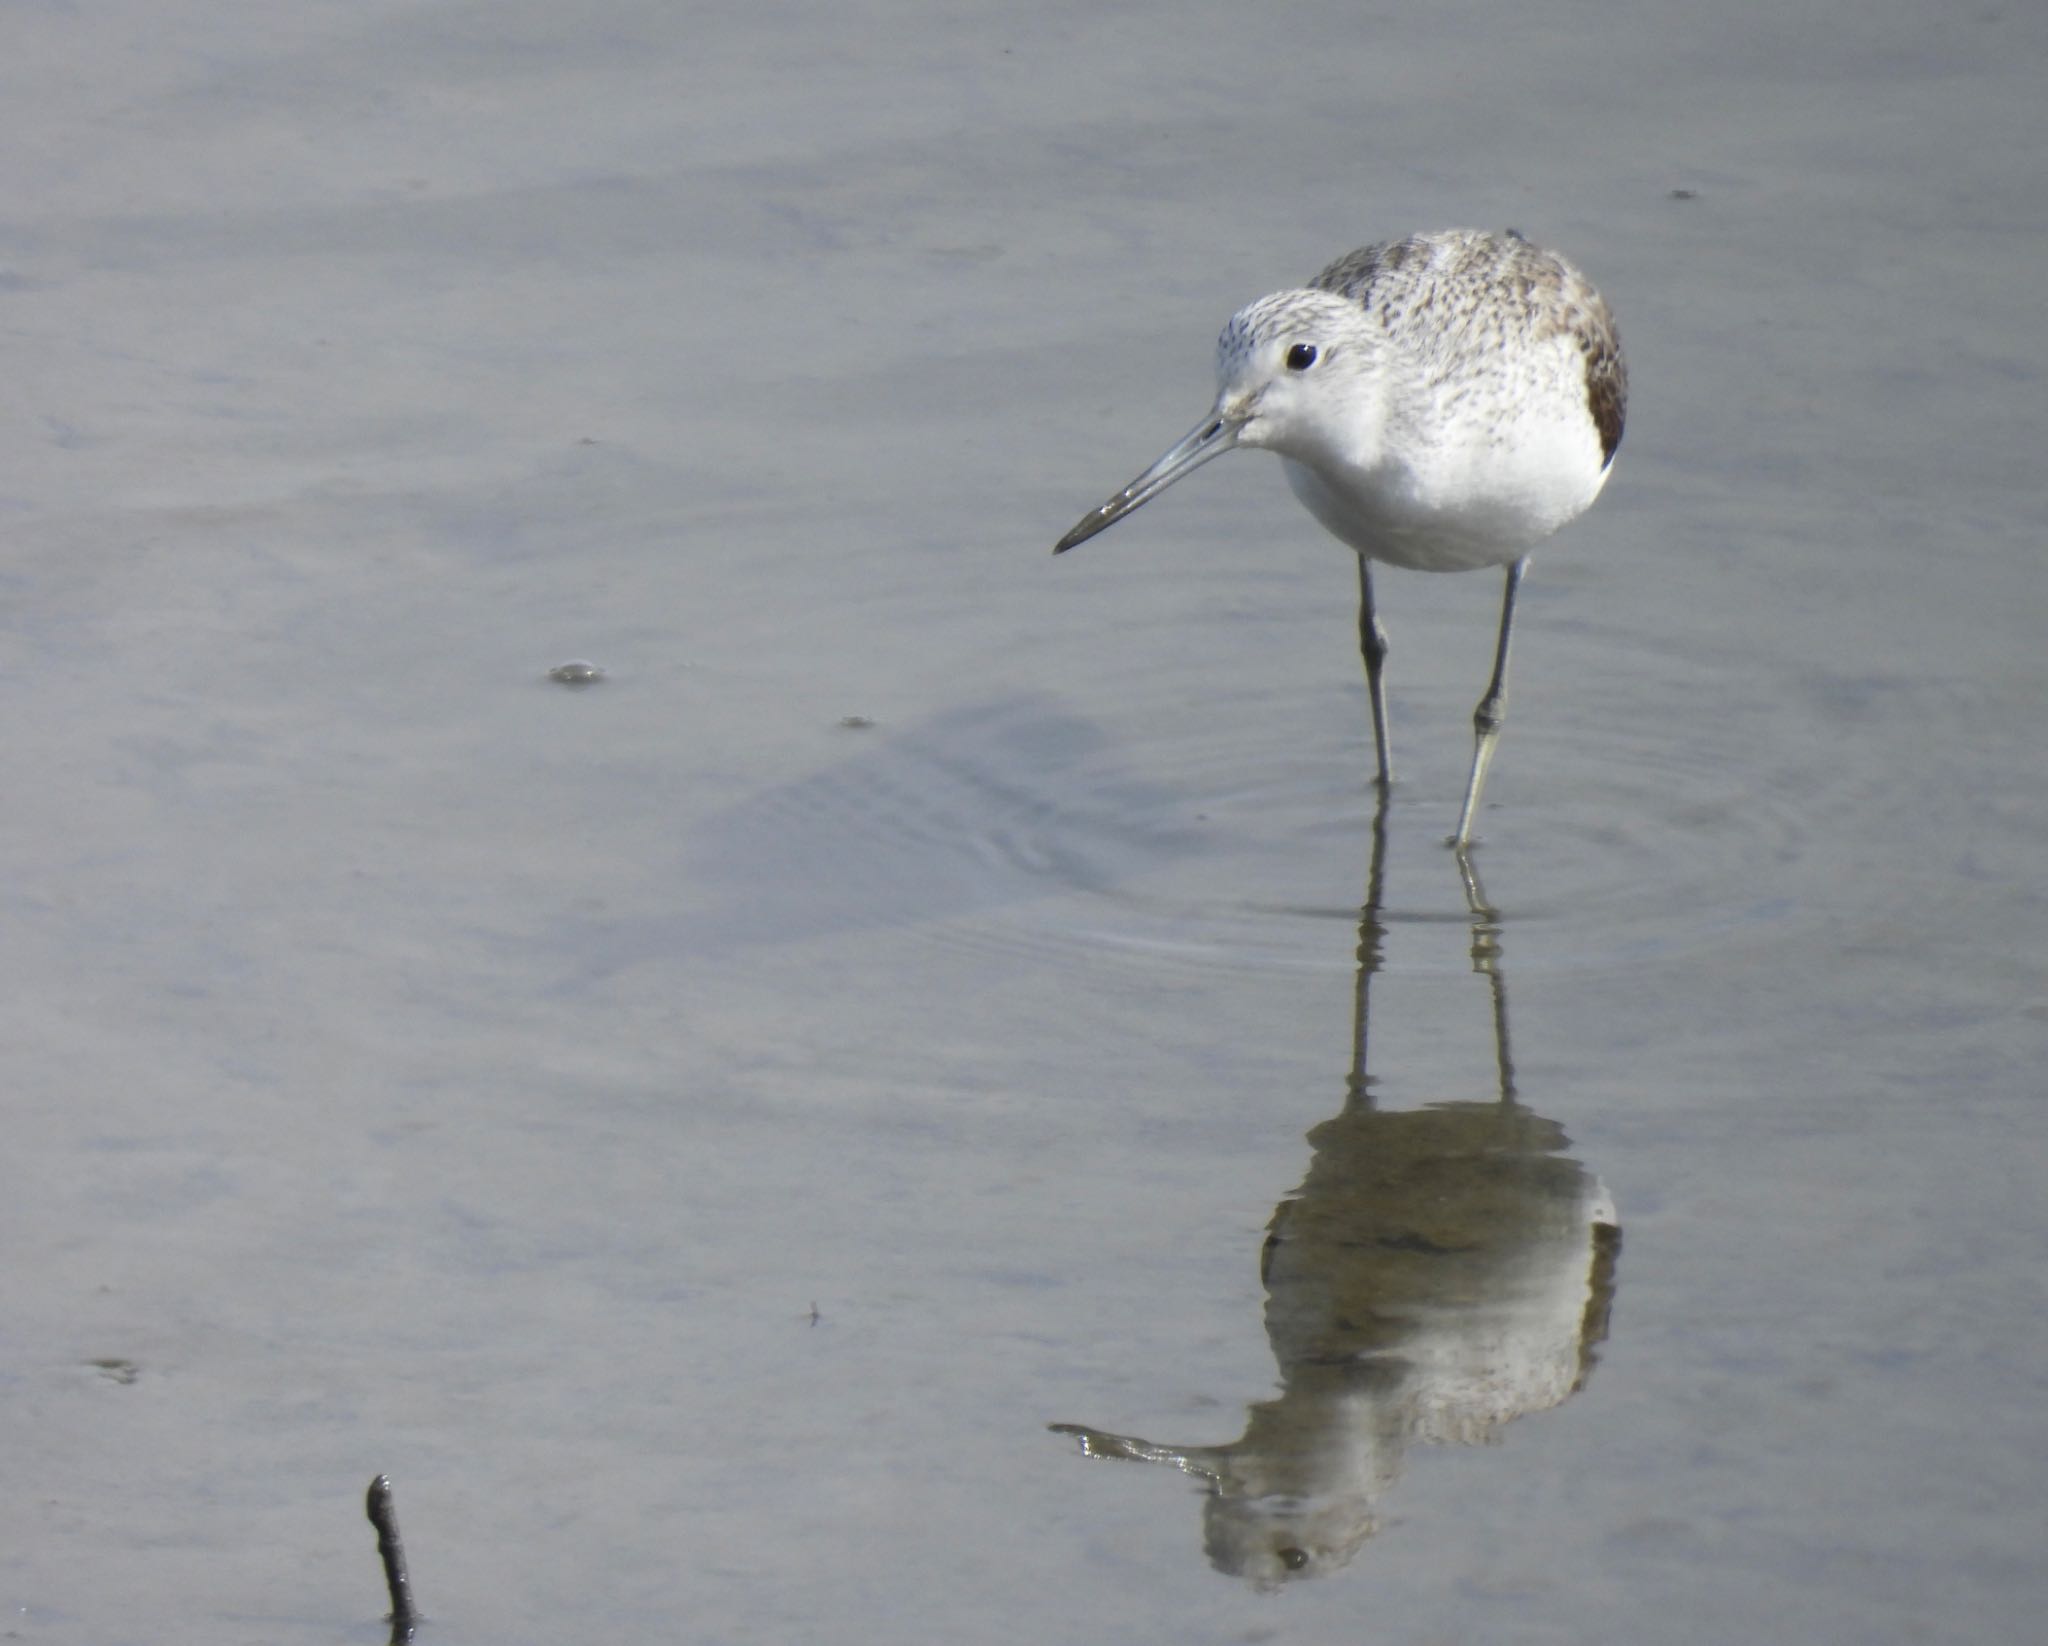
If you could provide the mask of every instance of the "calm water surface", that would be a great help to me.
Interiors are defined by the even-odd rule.
[[[1411,18],[1314,5],[1176,13],[713,10],[308,6],[265,17],[194,3],[18,17],[0,103],[18,165],[0,188],[0,291],[14,420],[0,445],[4,1091],[3,1576],[12,1632],[40,1642],[377,1640],[383,1602],[360,1492],[390,1470],[431,1640],[978,1641],[2012,1641],[2042,1616],[2047,777],[2041,751],[2042,22],[2024,8],[1942,19],[1905,7],[1440,8]],[[1621,314],[1637,403],[1609,495],[1537,559],[1519,629],[1514,701],[1468,885],[1442,841],[1453,820],[1498,597],[1494,578],[1385,577],[1398,786],[1376,839],[1349,569],[1255,454],[1225,461],[1057,564],[1052,538],[1185,425],[1230,310],[1365,238],[1454,222],[1513,224],[1582,260]],[[566,690],[547,671],[587,657],[607,678]]]

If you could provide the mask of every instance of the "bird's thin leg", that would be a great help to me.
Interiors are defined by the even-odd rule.
[[[1472,824],[1505,717],[1507,697],[1506,683],[1515,601],[1519,584],[1529,562],[1526,555],[1507,569],[1495,663],[1489,686],[1474,714],[1476,747],[1467,790],[1457,830],[1449,844],[1462,849],[1469,844]]]
[[[1383,798],[1391,782],[1389,726],[1384,694],[1383,673],[1389,646],[1386,634],[1376,615],[1369,560],[1359,555],[1360,597],[1359,636],[1370,700],[1376,744],[1378,781]]]

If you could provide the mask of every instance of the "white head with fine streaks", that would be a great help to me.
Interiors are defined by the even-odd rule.
[[[1266,450],[1312,465],[1339,463],[1369,466],[1377,454],[1384,425],[1390,372],[1397,368],[1381,330],[1353,298],[1305,288],[1275,292],[1240,309],[1225,325],[1217,342],[1217,419],[1238,426],[1237,445]]]

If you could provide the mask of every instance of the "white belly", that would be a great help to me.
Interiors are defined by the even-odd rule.
[[[1418,571],[1462,571],[1510,564],[1590,506],[1607,479],[1589,424],[1584,439],[1558,438],[1553,449],[1490,453],[1466,466],[1440,462],[1429,472],[1392,460],[1370,471],[1347,466],[1334,471],[1283,457],[1289,485],[1327,531],[1368,559]]]

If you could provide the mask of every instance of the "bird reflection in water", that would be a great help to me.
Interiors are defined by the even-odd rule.
[[[1456,854],[1471,919],[1473,969],[1490,984],[1498,1095],[1398,1112],[1376,1108],[1366,1074],[1371,982],[1383,963],[1384,807],[1374,824],[1371,870],[1360,929],[1352,1069],[1343,1110],[1307,1134],[1314,1153],[1302,1185],[1276,1208],[1261,1258],[1266,1327],[1282,1381],[1279,1397],[1250,1406],[1244,1435],[1229,1444],[1181,1447],[1064,1423],[1086,1456],[1165,1464],[1205,1482],[1205,1550],[1216,1569],[1268,1586],[1344,1567],[1380,1526],[1379,1505],[1413,1443],[1490,1443],[1511,1419],[1558,1406],[1584,1385],[1608,1325],[1620,1239],[1614,1208],[1600,1182],[1567,1153],[1563,1127],[1525,1107],[1515,1091],[1500,954],[1501,925],[1466,854]]]

